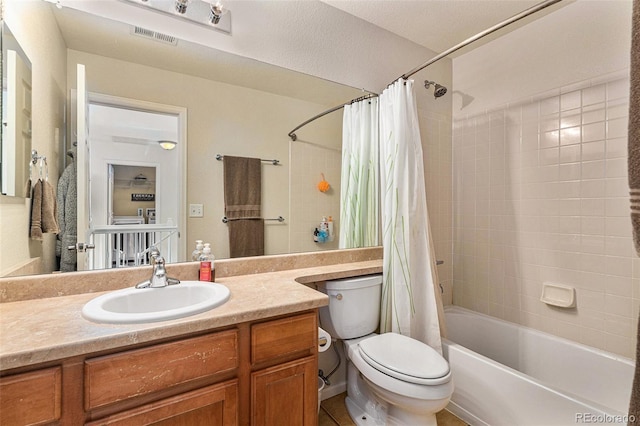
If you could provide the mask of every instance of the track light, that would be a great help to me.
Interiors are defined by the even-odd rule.
[[[187,10],[188,4],[190,0],[175,0],[175,11],[179,14],[185,14]]]
[[[139,7],[147,7],[154,10],[173,17],[186,20],[224,33],[231,34],[231,14],[227,7],[226,0],[119,0],[134,4]],[[61,2],[65,3],[72,0],[44,0],[52,3]]]
[[[209,22],[214,25],[218,24],[222,16],[228,12],[228,10],[222,2],[219,0],[215,3],[211,3],[209,18]]]

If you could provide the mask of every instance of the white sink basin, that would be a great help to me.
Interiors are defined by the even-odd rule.
[[[84,305],[82,312],[83,317],[91,321],[100,323],[123,324],[155,322],[180,318],[201,313],[221,305],[229,299],[230,293],[227,287],[220,284],[196,281],[183,281],[179,284],[160,288],[150,288],[138,289],[134,287],[116,291],[96,297]]]

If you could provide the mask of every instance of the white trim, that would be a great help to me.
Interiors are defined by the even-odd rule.
[[[178,117],[178,143],[176,148],[178,156],[178,161],[183,173],[180,173],[179,191],[178,198],[180,203],[177,210],[179,216],[176,220],[179,232],[178,245],[178,261],[186,261],[187,219],[186,209],[187,197],[187,180],[186,176],[187,164],[187,108],[183,107],[133,99],[97,93],[88,92],[89,104],[96,104],[134,109],[134,110],[177,115]]]

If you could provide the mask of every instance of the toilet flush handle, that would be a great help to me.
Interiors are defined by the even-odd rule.
[[[336,293],[338,294],[330,294],[331,297],[335,297],[338,300],[342,300],[343,296],[341,293]]]

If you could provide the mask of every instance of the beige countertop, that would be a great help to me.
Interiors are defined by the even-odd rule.
[[[318,308],[328,304],[327,296],[306,285],[331,279],[379,273],[383,270],[381,260],[364,261],[244,275],[222,277],[215,281],[228,287],[231,293],[230,300],[223,305],[206,312],[181,319],[143,324],[120,325],[98,324],[84,319],[80,314],[84,303],[106,292],[85,293],[4,303],[0,303],[0,370],[6,370],[58,360],[75,356],[122,348],[131,345],[179,336],[256,320]]]

